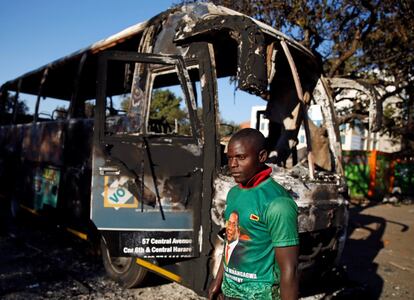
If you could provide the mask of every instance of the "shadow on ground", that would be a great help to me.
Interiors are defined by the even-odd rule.
[[[402,232],[407,231],[409,227],[404,224],[387,220],[381,217],[369,215],[364,213],[365,209],[381,204],[377,202],[372,202],[367,205],[351,205],[350,210],[350,216],[348,230],[348,238],[341,261],[340,266],[320,276],[314,277],[311,282],[301,287],[302,291],[302,296],[317,295],[324,295],[317,299],[380,299],[383,292],[384,284],[384,280],[379,274],[378,269],[379,267],[375,260],[380,251],[384,248],[383,238],[387,223],[393,223],[400,226]]]

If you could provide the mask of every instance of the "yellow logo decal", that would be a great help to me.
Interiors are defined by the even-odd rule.
[[[250,214],[250,220],[257,221],[259,221],[259,216],[258,216],[254,214]]]
[[[104,198],[104,207],[112,207],[116,209],[123,208],[138,208],[138,201],[123,185],[128,181],[127,177],[122,176],[118,179],[116,179],[109,183],[108,176],[104,176],[104,192],[102,193]]]

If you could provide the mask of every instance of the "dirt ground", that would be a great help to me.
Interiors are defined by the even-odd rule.
[[[414,299],[414,228],[414,205],[405,205],[379,204],[381,205],[355,206],[351,207],[350,224],[350,232],[342,262],[346,269],[348,278],[371,299]]]
[[[126,290],[106,278],[101,261],[85,243],[62,233],[62,229],[40,222],[12,226],[2,217],[0,225],[0,299],[203,299],[190,290],[153,275],[149,277],[142,288]],[[352,205],[350,209],[349,237],[340,267],[322,277],[317,276],[314,281],[302,289],[302,299],[308,300],[323,299],[414,299],[414,257],[413,253],[414,239],[413,229],[414,215],[414,204],[406,205],[376,204],[378,205]]]

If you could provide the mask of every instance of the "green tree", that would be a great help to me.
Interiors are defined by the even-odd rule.
[[[11,93],[7,93],[6,97],[5,110],[6,113],[12,113],[13,111],[13,107],[15,99],[15,96],[10,94]],[[29,109],[27,105],[25,100],[22,100],[18,99],[17,104],[17,114],[21,114],[23,115],[27,114],[27,113]]]
[[[182,98],[175,95],[172,91],[166,89],[164,90],[157,90],[153,92],[151,101],[150,110],[150,118],[161,120],[166,120],[170,124],[174,124],[176,119],[180,124],[186,120],[187,113],[179,107],[182,100]]]
[[[160,132],[171,131],[177,129],[179,134],[190,134],[191,130],[190,127],[190,123],[187,110],[181,107],[182,98],[176,96],[170,89],[158,89],[153,91],[150,103],[149,122],[150,131]],[[130,97],[128,96],[122,100],[120,105],[122,110],[128,111],[129,107]]]
[[[124,96],[120,103],[120,106],[123,111],[127,111],[129,110],[130,100],[131,99],[130,96]]]
[[[235,123],[234,121],[230,121],[223,119],[221,115],[219,117],[219,124],[220,122],[219,131],[219,135],[221,138],[230,136],[236,132],[240,129],[240,125]]]

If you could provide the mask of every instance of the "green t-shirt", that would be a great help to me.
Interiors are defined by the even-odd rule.
[[[228,194],[224,216],[226,221],[226,240],[223,255],[224,276],[222,286],[223,293],[229,297],[244,299],[275,299],[278,293],[277,289],[280,279],[280,270],[275,258],[274,247],[294,246],[299,244],[297,224],[297,205],[287,191],[272,179],[268,178],[257,186],[252,188],[246,189],[236,186],[231,189]]]

